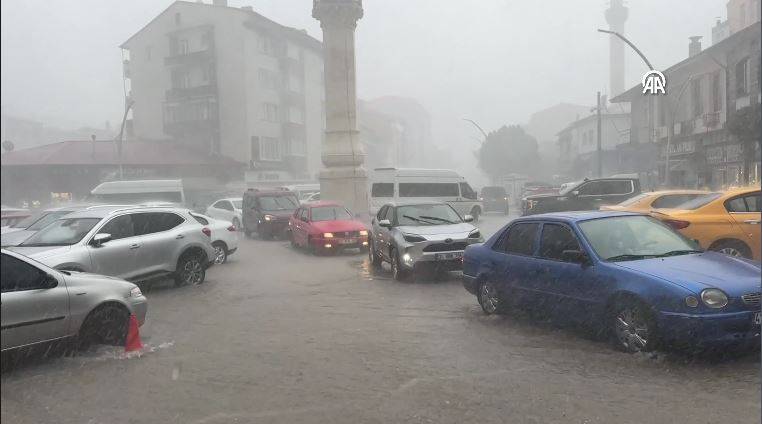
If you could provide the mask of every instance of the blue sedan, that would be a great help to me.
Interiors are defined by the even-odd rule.
[[[760,324],[760,264],[714,252],[703,252],[692,242],[659,221],[644,215],[630,213],[597,211],[552,213],[515,219],[483,244],[469,246],[464,255],[464,287],[475,296],[486,314],[502,313],[513,307],[538,309],[564,320],[585,325],[595,325],[607,332],[618,347],[630,352],[649,351],[660,345],[697,347],[720,344],[759,344]]]

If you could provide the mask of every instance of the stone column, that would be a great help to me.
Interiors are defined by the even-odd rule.
[[[356,123],[357,108],[356,97],[354,36],[357,21],[363,16],[362,0],[313,0],[313,17],[320,21],[323,32],[324,70],[326,120],[325,138],[322,147],[322,161],[325,167],[320,171],[321,199],[338,201],[357,214],[366,216],[369,208],[367,173],[363,166],[365,154],[360,143]]]

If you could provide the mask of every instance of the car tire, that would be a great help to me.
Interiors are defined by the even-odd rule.
[[[175,286],[197,285],[202,284],[205,279],[205,274],[206,268],[202,260],[201,255],[191,252],[183,254],[179,260],[175,274]]]
[[[747,259],[751,259],[751,254],[750,250],[746,244],[738,240],[723,240],[712,245],[709,250],[715,251],[734,257],[742,257]]]
[[[382,265],[382,260],[376,251],[374,245],[373,240],[369,238],[368,241],[368,249],[369,261],[372,268],[376,269],[380,269]]]
[[[629,353],[648,352],[654,350],[658,343],[658,336],[655,318],[651,309],[646,303],[632,299],[617,301],[611,310],[608,318],[612,341],[617,349]]]
[[[475,208],[472,208],[471,213],[470,213],[473,218],[473,222],[477,223],[479,220],[481,214],[481,210],[477,207],[473,207]]]
[[[129,313],[125,307],[113,303],[109,303],[98,307],[87,316],[79,330],[77,340],[77,350],[85,350],[95,343],[114,345],[124,345],[127,334],[129,319]]]
[[[478,285],[477,298],[479,304],[486,315],[500,314],[504,314],[507,309],[505,301],[500,294],[495,283],[489,281],[485,281]]]
[[[225,243],[218,241],[218,242],[211,243],[215,251],[215,259],[214,261],[216,265],[220,265],[226,263],[228,256],[228,251]]]
[[[405,281],[409,275],[409,271],[404,269],[401,265],[399,255],[396,249],[393,248],[390,253],[392,273],[393,278],[398,281]]]

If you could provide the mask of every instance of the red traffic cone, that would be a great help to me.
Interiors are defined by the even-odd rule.
[[[125,345],[125,351],[130,352],[142,349],[143,345],[140,338],[138,322],[135,315],[131,314],[129,319],[127,335]]]

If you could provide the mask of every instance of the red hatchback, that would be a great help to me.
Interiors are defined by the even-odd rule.
[[[357,248],[364,250],[368,248],[368,231],[365,225],[356,219],[345,207],[333,202],[322,201],[303,205],[297,209],[291,217],[289,222],[290,238],[292,245],[296,247],[305,247],[316,253],[342,250],[346,248]]]

